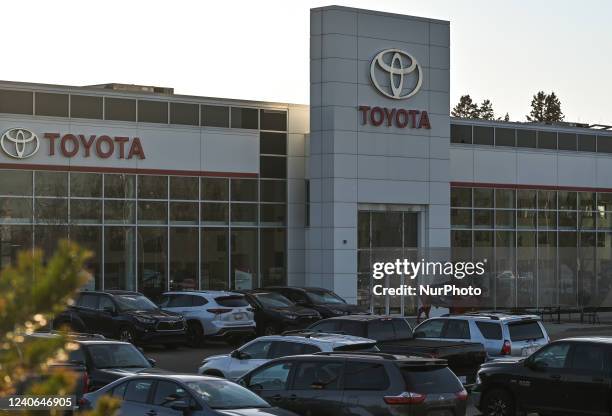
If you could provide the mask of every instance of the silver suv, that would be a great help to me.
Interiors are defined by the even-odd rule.
[[[438,317],[429,319],[423,322],[414,329],[414,338],[423,339],[443,339],[451,341],[480,342],[485,348],[489,357],[493,358],[503,356],[528,356],[541,347],[549,343],[550,339],[539,317],[535,315],[511,315],[499,313],[475,313],[469,314]]]
[[[236,380],[251,370],[273,359],[288,356],[338,351],[361,351],[372,352],[379,351],[374,340],[354,336],[313,332],[305,330],[303,331],[293,331],[284,335],[263,336],[249,342],[230,354],[211,356],[204,359],[198,371],[199,374],[223,377],[232,380]]]
[[[253,309],[242,294],[223,291],[181,291],[179,292],[167,292],[163,294],[159,305],[163,310],[180,313],[184,316],[187,322],[187,341],[190,346],[200,346],[205,339],[221,339],[235,345],[244,340],[255,336],[255,325]]]

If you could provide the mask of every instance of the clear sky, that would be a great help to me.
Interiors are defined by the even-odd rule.
[[[612,108],[607,101],[612,94],[612,24],[612,3],[608,0],[571,1],[563,0],[294,0],[163,0],[79,0],[10,0],[0,2],[0,79],[4,80],[81,85],[116,82],[174,87],[177,93],[206,96],[309,103],[309,8],[334,4],[451,20],[451,103],[455,104],[460,94],[469,93],[477,100],[491,99],[498,116],[509,112],[512,120],[524,120],[532,96],[537,90],[556,91],[568,121],[612,124]]]

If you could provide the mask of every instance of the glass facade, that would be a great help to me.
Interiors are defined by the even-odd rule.
[[[578,307],[612,307],[612,226],[610,220],[612,216],[612,193],[580,192],[567,190],[451,187],[451,239],[454,257],[487,258],[492,266],[485,278],[481,307],[503,309],[515,308]]]

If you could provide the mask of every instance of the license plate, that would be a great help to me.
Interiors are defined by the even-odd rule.
[[[245,314],[241,313],[236,313],[238,314],[234,314],[234,319],[237,320],[242,320],[246,318]]]
[[[460,381],[462,384],[466,384],[467,382],[467,376],[460,376],[458,377]]]

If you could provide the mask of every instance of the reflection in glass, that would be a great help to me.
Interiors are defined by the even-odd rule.
[[[257,179],[231,179],[231,197],[232,201],[258,201],[257,183]]]
[[[174,176],[170,178],[170,199],[195,200],[199,199],[199,179],[196,177],[178,177]]]
[[[70,226],[70,240],[76,242],[82,247],[86,248],[92,252],[92,256],[86,263],[84,269],[91,274],[92,279],[84,286],[90,290],[102,290],[102,272],[101,268],[103,240],[102,239],[102,226]]]
[[[0,225],[0,268],[3,268],[9,265],[14,265],[17,258],[18,253],[25,250],[32,250],[32,245],[33,229],[31,225]]]
[[[104,211],[105,223],[110,224],[135,224],[135,201],[117,200],[106,200],[104,203]]]
[[[219,224],[217,225],[228,224],[228,203],[211,203],[207,202],[202,204],[202,223],[212,225]]]
[[[498,308],[511,308],[516,306],[517,300],[517,288],[518,276],[516,267],[515,238],[515,233],[510,231],[497,231],[495,234],[496,241],[495,252],[495,277],[494,284],[492,288],[495,292],[495,303]]]
[[[68,194],[68,176],[67,172],[36,171],[35,176],[35,192],[36,196],[45,196],[66,197]]]
[[[558,301],[557,278],[557,234],[554,232],[538,232],[538,307],[556,306]]]
[[[202,178],[201,182],[202,190],[202,200],[229,201],[229,180],[224,178]]]
[[[0,176],[3,178],[0,181],[0,195],[23,196],[32,196],[33,183],[32,176],[32,171],[22,170],[24,171],[16,170],[0,170]]]
[[[67,199],[36,198],[35,203],[35,220],[39,223],[48,223],[55,224],[66,223],[68,218],[68,204]]]
[[[201,247],[202,245],[202,276],[201,287],[213,290],[224,290],[228,288],[228,263],[229,259],[228,250],[228,229],[224,228],[202,228]]]
[[[102,197],[102,175],[95,173],[84,173],[72,172],[70,175],[70,197],[84,197],[97,198]]]
[[[286,181],[282,180],[261,180],[260,182],[261,202],[286,202],[287,198],[286,193],[287,189],[287,185]]]
[[[135,290],[135,265],[136,257],[135,252],[136,248],[135,241],[135,227],[105,227],[104,232],[104,286],[105,290],[117,289],[118,290]]]
[[[285,229],[261,229],[260,235],[261,265],[261,286],[283,285],[286,280],[286,233]]]
[[[32,203],[32,198],[21,198],[9,197],[11,198],[2,197],[0,200],[0,223],[7,223],[15,224],[24,223],[31,223],[33,214]]]
[[[100,224],[102,221],[102,200],[73,199],[70,199],[70,223],[93,224]]]
[[[170,290],[194,290],[199,288],[198,275],[198,228],[193,228],[182,227],[180,228],[170,228]]]
[[[170,202],[170,222],[173,224],[182,224],[186,225],[198,223],[198,203],[180,202]]]
[[[138,175],[138,197],[142,199],[167,199],[168,195],[168,176]]]
[[[236,224],[245,225],[257,225],[257,204],[238,204],[234,203],[231,207],[231,217],[232,223]]]
[[[168,206],[167,202],[154,202],[138,201],[138,224],[166,224],[168,219]]]
[[[64,240],[68,238],[68,227],[64,225],[36,225],[34,228],[34,247],[38,249],[42,250],[45,260],[49,260],[55,252],[60,240]]]
[[[578,271],[577,262],[578,258],[577,243],[577,232],[560,232],[558,235],[559,249],[559,268],[558,272],[559,280],[558,289],[559,295],[559,306],[574,307],[578,304]]]
[[[515,190],[511,189],[495,189],[495,204],[496,208],[515,208]]]
[[[135,198],[135,176],[126,174],[104,174],[104,198]]]
[[[258,265],[257,256],[257,229],[243,229],[233,228],[231,232],[231,288],[238,290],[248,290],[259,286],[257,275],[257,269]]]
[[[485,208],[492,208],[494,199],[493,197],[494,189],[490,188],[474,188],[473,192],[474,203],[474,207]]]
[[[451,207],[472,207],[472,188],[454,187],[451,190]]]
[[[402,247],[402,230],[399,226],[402,222],[402,212],[371,212],[372,242],[372,247],[376,248],[393,247]]]
[[[284,225],[286,221],[286,205],[282,204],[263,204],[260,206],[261,214],[261,221],[262,223],[278,225]]]
[[[138,290],[153,301],[159,300],[162,293],[167,291],[168,285],[167,275],[168,245],[168,235],[167,228],[149,227],[138,227]]]
[[[493,216],[494,210],[488,210],[474,209],[474,228],[493,228]]]

